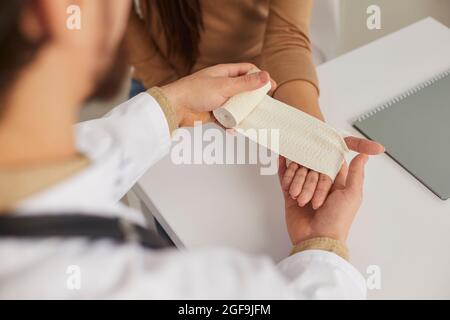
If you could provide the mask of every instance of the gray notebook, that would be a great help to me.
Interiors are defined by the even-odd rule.
[[[446,200],[450,198],[450,69],[432,79],[391,100],[359,118],[354,124],[355,128],[368,138],[382,143],[386,148],[387,154],[440,198]]]

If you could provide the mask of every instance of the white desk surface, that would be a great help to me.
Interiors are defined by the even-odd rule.
[[[232,246],[253,253],[266,253],[277,259],[284,257],[290,248],[284,224],[282,199],[276,176],[260,176],[258,165],[173,165],[168,156],[150,170],[137,185],[136,190],[140,198],[151,210],[178,246],[189,248],[220,245]],[[381,269],[381,290],[369,290],[369,298],[450,298],[450,201],[443,202],[387,156],[383,155],[370,160],[367,169],[364,203],[353,226],[349,242],[353,264],[365,275],[368,266],[377,264]],[[321,105],[328,122],[334,126],[360,136],[351,126],[352,121],[358,116],[384,101],[450,67],[450,29],[429,18],[318,67],[321,89]],[[249,232],[249,223],[253,224]]]

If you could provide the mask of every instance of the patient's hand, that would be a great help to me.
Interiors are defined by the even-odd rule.
[[[364,168],[368,158],[367,155],[361,154],[353,159],[349,167],[345,166],[338,175],[326,200],[320,208],[315,211],[310,204],[300,208],[296,201],[292,199],[288,192],[284,191],[286,216],[286,222],[290,238],[293,244],[296,245],[306,240],[319,237],[326,237],[345,242],[355,216],[361,204],[362,200],[364,176]],[[286,172],[286,160],[280,156],[280,166],[279,174],[281,183]]]
[[[303,207],[310,203],[313,209],[318,209],[323,205],[333,185],[333,182],[330,177],[308,169],[296,163],[290,163],[284,173],[281,181],[281,185],[284,191],[288,194],[291,199],[296,201],[299,207]],[[359,153],[370,155],[377,155],[384,152],[384,147],[378,143],[364,139],[353,137],[347,137],[345,140],[349,149]],[[345,173],[347,169],[347,164],[344,164],[340,174]]]

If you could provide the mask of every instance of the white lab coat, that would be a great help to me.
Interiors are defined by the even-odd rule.
[[[332,299],[365,299],[366,291],[364,278],[353,266],[335,254],[317,250],[304,251],[287,258],[277,265],[266,256],[250,256],[232,249],[221,248],[197,251],[182,251],[172,250],[152,251],[135,244],[119,245],[106,239],[90,243],[84,238],[28,240],[9,238],[0,240],[0,298],[76,299],[80,298],[207,299]],[[78,124],[76,128],[79,149],[93,161],[90,167],[42,192],[36,194],[19,204],[18,209],[21,215],[58,214],[65,212],[125,217],[135,223],[144,224],[143,215],[120,204],[119,200],[145,172],[152,165],[160,159],[170,150],[170,136],[168,126],[163,113],[156,101],[149,94],[143,93],[119,106],[103,118]]]

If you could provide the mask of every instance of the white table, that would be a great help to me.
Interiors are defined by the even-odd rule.
[[[140,197],[179,247],[194,248],[219,245],[232,246],[251,253],[267,253],[277,260],[285,256],[290,247],[284,226],[282,201],[276,176],[260,176],[258,165],[173,165],[169,157],[159,163],[144,176],[135,189]],[[354,224],[349,242],[353,263],[365,276],[368,265],[378,265],[381,269],[381,290],[369,290],[369,298],[450,298],[450,201],[444,202],[439,199],[386,155],[371,159],[367,167],[364,203]],[[450,29],[429,18],[409,27],[320,66],[318,70],[321,84],[321,105],[329,123],[336,127],[358,135],[350,125],[355,118],[385,100],[450,67]]]

